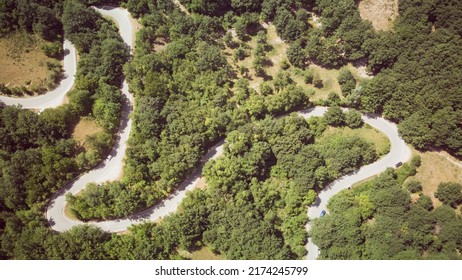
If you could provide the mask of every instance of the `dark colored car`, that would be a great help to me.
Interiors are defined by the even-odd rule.
[[[396,168],[400,167],[403,163],[402,162],[398,162],[395,166]]]
[[[324,210],[322,210],[320,214],[320,217],[324,217],[326,215],[326,211]]]

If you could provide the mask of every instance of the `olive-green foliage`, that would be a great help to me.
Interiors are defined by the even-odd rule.
[[[339,73],[338,79],[343,95],[346,96],[350,95],[351,91],[356,87],[356,81],[355,79],[349,70],[345,68],[342,68]]]
[[[62,0],[56,1],[41,1],[37,0],[29,1],[4,0],[0,5],[0,18],[2,19],[0,22],[0,36],[4,35],[12,31],[20,29],[38,34],[46,40],[57,41],[62,33],[62,26],[60,21],[60,17],[62,12]]]
[[[327,98],[323,103],[324,104],[332,107],[333,106],[337,106],[341,105],[341,99],[339,95],[335,92],[330,92]]]
[[[317,0],[315,4],[315,12],[321,15],[321,27],[312,29],[296,38],[290,45],[288,53],[289,60],[295,65],[301,67],[303,62],[312,62],[329,67],[338,68],[359,59],[368,59],[368,69],[378,75],[372,79],[362,81],[360,86],[355,89],[356,82],[348,70],[341,70],[339,81],[345,99],[343,104],[371,112],[379,113],[396,122],[400,122],[399,131],[402,137],[418,149],[426,149],[437,146],[444,149],[459,157],[462,153],[462,131],[458,122],[462,115],[460,93],[461,37],[460,19],[462,4],[458,1],[425,0],[415,6],[415,1],[401,0],[399,7],[399,16],[392,31],[374,32],[370,23],[361,20],[355,0]],[[291,19],[289,10],[296,10],[301,6],[296,3],[281,2],[279,14],[274,1],[265,1],[262,6],[262,17],[271,19],[276,18],[282,27]],[[321,88],[322,84],[320,79],[315,79],[314,86]],[[279,35],[284,36],[285,28],[278,28]]]
[[[287,51],[287,56],[289,60],[290,63],[295,66],[303,69],[306,65],[306,54],[304,49],[306,42],[303,40],[299,39],[292,43]]]
[[[320,89],[321,88],[324,86],[324,83],[319,74],[315,74],[312,80],[312,82],[315,87]]]
[[[396,171],[397,177],[397,181],[401,184],[410,176],[412,176],[416,174],[416,167],[411,164],[407,163],[403,163]]]
[[[411,180],[405,184],[406,188],[412,193],[416,193],[422,191],[422,186],[420,182],[415,180]]]
[[[343,112],[342,108],[338,106],[331,106],[327,111],[324,116],[328,124],[334,126],[342,126],[345,122],[345,115]]]
[[[417,205],[429,211],[433,209],[433,204],[431,198],[428,196],[421,194],[418,201],[417,201],[416,205]]]
[[[460,125],[462,102],[460,97],[461,79],[460,66],[462,62],[462,43],[460,35],[460,27],[453,15],[462,13],[462,4],[458,1],[424,0],[419,6],[409,0],[402,0],[400,4],[400,17],[395,26],[393,32],[382,33],[369,47],[371,67],[373,71],[380,72],[374,79],[365,83],[361,95],[361,107],[368,111],[381,113],[388,118],[400,122],[399,131],[402,137],[418,149],[426,149],[437,146],[447,150],[457,156],[461,154],[462,142],[462,132]],[[431,25],[435,26],[435,32],[431,31]],[[418,15],[430,15],[421,17]]]
[[[104,244],[112,237],[108,234],[91,227],[76,228],[62,235],[58,235],[52,232],[41,211],[45,209],[51,195],[77,175],[91,168],[105,156],[113,144],[113,137],[109,130],[117,125],[119,121],[120,92],[117,88],[120,84],[122,66],[126,59],[126,50],[116,30],[96,14],[100,29],[91,30],[100,36],[93,41],[89,52],[81,49],[75,90],[69,93],[69,104],[45,110],[39,114],[16,107],[0,106],[0,174],[0,237],[1,243],[0,258],[29,259],[99,259],[108,257]],[[95,113],[98,119],[107,130],[88,138],[88,149],[84,152],[72,138],[72,130],[81,117],[91,112],[94,99],[98,103],[104,100],[105,104],[98,107]],[[38,12],[37,19],[19,16],[18,20],[24,25],[19,28],[28,28],[29,20],[54,20],[55,16],[42,14],[43,7],[37,7],[34,1],[16,1],[20,10],[28,5],[28,16]],[[72,15],[68,9],[77,7],[84,15],[93,13],[93,9],[74,3],[66,4],[67,20],[71,20]],[[60,15],[63,8],[61,1],[41,1],[45,7]],[[55,32],[54,36],[61,34],[61,23],[58,31],[51,28],[44,30],[33,24],[33,31],[38,33]],[[50,54],[56,53],[54,44]],[[70,27],[69,22],[64,22],[66,28]],[[85,27],[80,25],[82,33]]]
[[[102,21],[95,10],[89,9],[84,5],[76,1],[66,1],[64,4],[64,8],[62,18],[64,31],[67,38],[69,38],[80,52],[89,52],[93,44],[93,42],[98,40],[97,33],[102,23]]]
[[[274,22],[281,37],[291,44],[288,54],[291,63],[300,67],[312,62],[331,67],[339,67],[350,61],[368,57],[369,67],[378,77],[361,83],[343,102],[370,112],[382,112],[391,119],[401,121],[400,134],[419,149],[435,145],[460,153],[461,133],[457,122],[460,118],[459,80],[460,3],[456,1],[425,0],[418,7],[410,0],[400,1],[400,16],[393,32],[373,32],[370,24],[361,20],[354,0],[293,1],[289,0],[241,1],[193,0],[180,1],[195,15],[186,17],[171,1],[129,1],[125,4],[144,26],[138,33],[134,61],[126,67],[130,87],[136,97],[133,127],[123,181],[90,187],[88,193],[71,199],[76,215],[86,219],[124,216],[153,204],[170,192],[196,167],[207,148],[227,133],[241,127],[237,132],[230,133],[224,158],[209,163],[204,171],[209,187],[189,194],[176,213],[164,219],[160,225],[146,224],[132,227],[129,235],[110,235],[92,227],[80,227],[61,235],[52,233],[38,209],[42,208],[52,193],[79,170],[90,168],[111,144],[108,131],[93,137],[90,150],[83,154],[69,138],[69,126],[80,115],[93,114],[106,130],[116,128],[120,107],[120,78],[127,51],[112,25],[92,10],[74,1],[49,1],[42,5],[34,1],[2,1],[0,33],[21,29],[57,39],[63,28],[77,47],[81,58],[75,92],[70,94],[70,105],[46,111],[38,116],[28,111],[2,106],[0,122],[1,145],[0,154],[0,206],[1,258],[31,259],[52,258],[95,259],[179,259],[177,249],[192,249],[205,244],[229,258],[289,259],[304,256],[306,208],[314,199],[314,188],[322,187],[335,178],[375,159],[374,150],[359,139],[327,139],[313,145],[313,137],[319,137],[326,128],[326,119],[314,117],[308,121],[293,117],[250,123],[265,118],[266,114],[278,115],[309,105],[306,92],[294,84],[287,72],[276,76],[274,89],[262,86],[260,95],[245,82],[231,83],[233,71],[221,54],[220,41],[226,29],[234,26],[240,40],[259,29],[259,18]],[[345,198],[331,200],[331,214],[314,227],[313,238],[321,244],[322,258],[422,258],[424,252],[428,258],[456,258],[461,249],[461,224],[451,208],[445,205],[434,210],[428,197],[422,195],[416,204],[411,204],[408,193],[400,185],[419,166],[415,161],[397,170],[397,176],[390,171],[373,182],[345,192]],[[322,28],[308,28],[308,15],[305,10],[315,8],[322,18]],[[89,5],[118,4],[118,1],[88,0],[79,2]],[[307,76],[307,82],[322,88],[321,77]],[[168,42],[165,51],[154,52],[152,46],[159,42]],[[54,24],[63,13],[63,27]],[[337,156],[342,164],[334,164]]]
[[[461,185],[457,183],[440,183],[440,184],[436,193],[435,192],[435,197],[437,198],[444,203],[449,205],[453,207],[455,207],[462,202],[462,185]]]
[[[461,219],[456,217],[454,210],[446,206],[442,206],[434,210],[430,198],[422,195],[416,203],[412,203],[408,193],[404,191],[392,169],[388,170],[376,178],[352,189],[341,192],[330,200],[328,206],[331,214],[320,219],[314,221],[311,233],[313,240],[321,249],[321,258],[328,259],[461,259],[457,252],[462,247],[462,237],[456,232],[462,228]]]
[[[419,167],[421,166],[421,159],[420,155],[415,155],[417,156],[413,156],[411,160],[411,165],[418,168]]]
[[[58,59],[62,58],[62,57],[64,53],[62,44],[58,43],[52,43],[48,44],[43,44],[41,47],[46,56]]]
[[[358,139],[348,138],[338,142],[331,139],[325,139],[314,145],[310,125],[302,118],[292,115],[275,120],[268,119],[242,127],[228,134],[224,151],[224,156],[206,164],[203,173],[206,178],[208,187],[206,192],[210,209],[209,226],[203,233],[203,241],[214,250],[223,254],[232,259],[239,258],[300,258],[306,253],[304,247],[306,236],[304,229],[306,221],[306,207],[314,201],[315,195],[313,189],[325,186],[330,181],[374,159],[373,157],[360,159],[355,164],[351,160],[344,162],[344,168],[337,169],[329,164],[333,159],[333,155],[338,156],[339,150],[351,152],[345,158],[357,158],[358,153],[375,154],[372,147],[366,145]],[[364,209],[364,215],[369,215],[370,210]],[[277,249],[269,244],[279,244]],[[318,129],[315,121],[312,129]]]
[[[349,127],[355,129],[353,128],[358,128],[362,126],[363,125],[363,121],[361,117],[361,113],[358,111],[354,109],[349,109],[345,114],[345,124]]]
[[[324,139],[321,143],[317,144],[318,149],[323,156],[331,176],[336,178],[343,174],[351,172],[363,165],[373,162],[377,157],[373,144],[367,142],[359,137],[351,137],[345,138],[339,135],[332,135]]]
[[[144,27],[140,32],[134,58],[126,68],[127,77],[135,97],[134,124],[124,173],[125,177],[120,186],[121,201],[128,199],[131,204],[125,207],[118,203],[117,193],[110,191],[111,184],[100,186],[103,190],[90,193],[100,201],[106,201],[92,210],[88,206],[90,192],[83,191],[82,195],[71,199],[71,205],[77,215],[88,219],[126,216],[128,209],[139,209],[153,204],[163,198],[180,184],[197,165],[208,148],[228,131],[254,120],[260,119],[267,113],[275,115],[286,113],[309,104],[308,98],[303,89],[295,86],[287,73],[282,74],[278,79],[276,91],[264,89],[265,98],[250,87],[248,81],[243,79],[231,84],[232,71],[221,51],[220,47],[223,31],[217,19],[197,14],[192,17],[187,17],[176,9],[150,9],[142,19]],[[110,129],[113,117],[110,104],[103,99],[93,103],[92,113]],[[145,42],[154,43],[158,38],[169,42],[165,51],[153,53],[151,45]],[[261,51],[257,55],[262,56],[266,51],[266,34],[262,30],[257,35]],[[96,97],[108,96],[109,87],[100,87]],[[95,85],[95,80],[89,80],[87,85]],[[143,181],[140,187],[131,187]],[[260,147],[262,153],[268,148]],[[165,20],[167,14],[170,20]]]
[[[38,115],[28,110],[24,110],[14,107],[5,107],[0,109],[0,131],[2,135],[0,143],[0,166],[1,170],[0,183],[0,197],[4,210],[14,210],[25,209],[37,203],[44,203],[52,192],[56,191],[66,180],[71,178],[78,169],[73,158],[77,153],[76,143],[70,139],[69,127],[72,123],[73,114],[66,106],[54,109],[47,109],[42,114]]]
[[[122,68],[128,57],[128,49],[114,27],[110,22],[103,20],[95,10],[77,2],[71,1],[67,1],[64,6],[63,17],[63,25],[67,35],[76,46],[79,51],[80,59],[77,74],[77,79],[76,86],[79,91],[79,94],[70,95],[72,100],[80,103],[74,105],[80,114],[92,111],[93,115],[102,127],[109,131],[113,131],[119,126],[119,117],[121,109],[121,94],[118,88],[121,86]],[[92,98],[88,101],[82,101],[83,97],[88,97],[89,94]]]
[[[306,11],[301,9],[298,10],[295,15],[287,9],[279,8],[275,16],[274,21],[277,31],[281,38],[288,41],[294,41],[297,39],[309,29],[308,16]]]

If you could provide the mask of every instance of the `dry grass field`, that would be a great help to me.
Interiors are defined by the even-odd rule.
[[[16,32],[0,39],[0,69],[0,82],[10,87],[15,86],[26,86],[30,84],[42,85],[47,78],[51,73],[51,71],[47,69],[47,62],[55,63],[60,61],[47,57],[43,52],[40,47],[44,41],[35,35],[30,35],[26,33]]]
[[[398,0],[362,0],[359,4],[359,11],[362,19],[371,21],[374,29],[379,30],[387,30],[391,29],[394,20],[398,15]]]
[[[418,153],[421,157],[422,162],[421,166],[417,170],[417,174],[413,178],[421,182],[423,189],[423,193],[431,198],[435,208],[442,204],[439,200],[435,198],[434,194],[437,190],[438,186],[441,182],[453,182],[462,183],[462,168],[451,162],[440,152],[424,152],[422,153]],[[460,206],[459,208],[459,214],[460,212]]]
[[[191,260],[222,260],[224,259],[223,256],[214,254],[208,247],[202,247],[202,248],[196,251],[189,253],[189,258],[191,258]]]
[[[95,120],[88,119],[83,117],[75,127],[73,132],[72,134],[73,138],[79,142],[82,146],[86,148],[86,137],[92,135],[96,134],[103,131],[103,129],[97,124]]]

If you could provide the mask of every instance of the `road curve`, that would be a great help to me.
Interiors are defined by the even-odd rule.
[[[63,78],[58,86],[53,90],[45,94],[32,97],[20,98],[9,97],[0,95],[0,100],[8,106],[16,105],[20,105],[24,108],[29,109],[37,109],[41,111],[47,108],[54,108],[59,106],[63,103],[65,95],[74,85],[75,77],[77,67],[76,50],[73,44],[69,40],[64,40],[63,46],[64,52],[63,71],[64,69]]]
[[[117,179],[121,177],[123,166],[123,160],[127,147],[127,143],[132,125],[132,120],[128,117],[133,108],[133,95],[129,92],[127,83],[124,79],[123,84],[121,89],[123,97],[121,115],[121,123],[119,127],[118,135],[115,144],[110,153],[112,158],[100,164],[94,169],[78,177],[65,187],[56,193],[52,198],[48,206],[46,214],[52,228],[58,231],[64,231],[69,229],[75,225],[81,224],[83,222],[71,220],[63,214],[66,203],[65,194],[70,193],[75,194],[85,188],[88,183],[94,182],[98,183]],[[121,36],[125,43],[132,49],[133,43],[133,28],[130,15],[127,10],[120,8],[94,8],[103,15],[110,17],[117,22]]]
[[[84,222],[70,219],[63,213],[66,203],[65,195],[69,193],[76,194],[85,188],[88,183],[95,182],[101,182],[118,179],[122,173],[123,161],[132,124],[129,114],[133,108],[133,96],[128,90],[128,84],[124,80],[122,90],[124,98],[121,116],[121,124],[119,128],[119,135],[111,152],[112,159],[102,163],[92,170],[77,178],[54,195],[49,204],[46,214],[52,229],[62,232],[68,230],[74,226],[84,224]],[[405,142],[399,137],[396,125],[382,118],[378,117],[362,115],[364,122],[381,131],[388,137],[391,143],[390,153],[373,163],[363,167],[353,174],[347,175],[333,182],[320,193],[314,205],[308,208],[308,216],[312,219],[319,217],[320,212],[325,209],[329,199],[338,192],[349,187],[355,183],[384,171],[387,167],[393,167],[398,161],[407,162],[412,154]],[[121,219],[89,223],[111,232],[118,232],[126,230],[129,226],[147,221],[154,221],[166,215],[175,211],[188,191],[196,187],[201,175],[203,165],[210,159],[214,159],[223,154],[223,141],[212,147],[202,159],[199,168],[189,176],[177,190],[160,203],[140,213]],[[21,105],[25,108],[42,109],[57,107],[62,104],[66,93],[71,89],[74,83],[76,70],[76,49],[70,41],[65,40],[63,45],[65,50],[64,63],[64,77],[58,87],[44,95],[27,98],[15,98],[0,96],[0,100],[7,105]],[[99,13],[110,17],[116,21],[122,38],[132,51],[134,38],[132,22],[130,15],[124,8],[95,8]],[[307,118],[314,116],[322,116],[327,111],[327,107],[317,107],[301,111],[298,114]],[[306,247],[308,251],[307,258],[311,260],[318,258],[319,250],[309,237]],[[310,230],[309,221],[305,227]]]
[[[76,225],[84,224],[84,222],[70,219],[63,213],[66,203],[65,195],[69,193],[76,194],[85,188],[88,183],[105,181],[118,179],[122,173],[123,159],[127,146],[127,142],[131,128],[132,122],[129,115],[133,108],[133,96],[129,93],[126,81],[124,81],[122,91],[125,98],[122,110],[121,124],[119,128],[119,136],[111,153],[112,159],[102,163],[91,171],[81,176],[54,195],[49,204],[46,214],[52,228],[57,231],[66,231]],[[321,211],[326,208],[328,200],[339,191],[347,188],[357,182],[382,172],[388,167],[392,167],[399,161],[405,162],[410,158],[411,152],[403,140],[399,137],[396,125],[382,118],[378,117],[362,115],[364,122],[382,131],[389,139],[391,143],[390,152],[375,163],[363,167],[353,174],[347,175],[337,180],[324,189],[319,195],[314,205],[308,209],[308,216],[312,219],[318,217]],[[210,159],[219,157],[222,153],[223,147],[223,141],[215,146],[204,156],[198,169],[189,176],[177,190],[160,203],[140,213],[135,214],[123,219],[111,220],[89,223],[111,232],[118,232],[126,230],[129,226],[147,221],[153,221],[175,211],[188,190],[192,189],[196,186],[201,174],[203,164]],[[133,27],[129,12],[120,8],[94,8],[99,12],[114,19],[118,24],[122,38],[132,51],[133,33]],[[311,109],[300,111],[299,114],[304,117],[321,116],[327,111],[327,107],[316,107]],[[308,251],[307,259],[316,259],[318,255],[318,248],[309,239],[306,247]],[[309,222],[306,227],[309,232],[310,226]],[[34,105],[30,108],[40,108]]]
[[[361,167],[357,172],[346,175],[333,182],[320,192],[316,201],[308,210],[308,218],[311,220],[319,217],[322,210],[327,210],[326,206],[329,199],[340,191],[347,188],[360,181],[385,171],[389,167],[394,167],[397,162],[405,162],[409,160],[411,156],[411,151],[404,141],[399,135],[397,125],[380,117],[369,115],[363,115],[362,118],[364,122],[384,133],[389,139],[391,145],[389,153],[375,162],[366,166]],[[320,252],[318,248],[309,237],[306,247],[308,253],[307,260],[316,260]],[[315,107],[317,108],[307,110],[300,113],[303,117],[316,116],[321,116],[327,111],[327,107]],[[309,221],[306,226],[308,233],[310,229]]]
[[[317,201],[315,206],[309,208],[309,216],[313,217],[317,217],[322,209],[324,209],[328,199],[340,190],[348,187],[356,182],[384,171],[388,167],[392,167],[397,161],[407,161],[410,156],[410,151],[398,135],[396,125],[382,118],[378,118],[363,116],[363,120],[367,123],[383,132],[389,137],[391,144],[390,153],[373,164],[363,167],[356,173],[352,175],[347,175],[336,181],[324,190]],[[111,232],[118,232],[125,231],[129,226],[148,221],[155,221],[175,211],[185,196],[186,192],[195,188],[201,175],[203,165],[210,159],[214,159],[222,155],[224,142],[222,141],[210,149],[208,153],[203,157],[199,166],[181,185],[178,189],[164,200],[156,205],[140,213],[133,214],[126,218],[88,223],[99,227],[104,230]],[[103,181],[105,178],[98,177],[99,169],[90,172],[84,175],[85,178],[73,183],[67,188],[58,193],[53,200],[54,202],[50,206],[47,216],[51,223],[53,228],[58,231],[65,231],[76,225],[85,224],[81,221],[72,220],[65,216],[63,210],[66,204],[65,197],[65,193],[70,192],[74,194],[83,189],[87,183],[94,181]],[[307,118],[314,116],[322,116],[327,111],[327,107],[317,107],[301,111],[298,114]],[[318,250],[316,246],[311,241],[307,244],[307,248],[311,253],[307,257],[316,259]],[[315,256],[311,252],[316,252]],[[309,223],[306,228],[309,229]]]

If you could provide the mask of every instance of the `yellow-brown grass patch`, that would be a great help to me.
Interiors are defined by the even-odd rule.
[[[189,252],[187,253],[189,258],[192,260],[222,260],[225,258],[221,255],[217,255],[212,252],[208,247],[202,247],[201,249],[191,252]]]
[[[86,118],[82,118],[79,122],[75,127],[73,132],[72,134],[73,138],[77,140],[84,148],[88,148],[86,146],[86,140],[87,136],[94,135],[98,133],[103,131],[103,129],[97,124],[95,120],[93,120]]]
[[[206,182],[205,177],[200,177],[196,185],[196,188],[201,189],[205,189],[207,186]]]
[[[391,29],[394,20],[398,15],[398,0],[362,0],[358,5],[360,15],[362,19],[367,20],[372,22],[374,29],[379,30],[387,30]]]
[[[271,61],[271,65],[267,65],[263,68],[266,74],[274,79],[276,75],[281,68],[281,63],[287,59],[286,53],[289,45],[278,36],[275,26],[272,24],[267,24],[263,23],[262,26],[267,30],[267,40],[272,49],[266,53],[266,59]],[[235,62],[234,63],[233,56],[237,48],[235,49],[225,48],[224,53],[229,64],[236,66],[236,70],[243,66],[249,70],[246,77],[249,81],[250,86],[255,89],[258,89],[259,85],[265,80],[261,77],[257,76],[253,67],[254,55],[254,51],[257,44],[255,35],[246,43],[249,47],[248,51],[250,55],[241,61]],[[240,74],[237,78],[243,78]]]
[[[437,190],[438,186],[441,182],[453,182],[462,183],[462,168],[447,160],[441,152],[415,152],[421,156],[422,164],[417,170],[417,174],[413,177],[422,183],[423,193],[431,198],[434,207],[438,207],[442,204],[434,195]]]
[[[38,85],[44,85],[44,82],[51,73],[51,71],[47,69],[47,62],[58,62],[58,60],[47,57],[43,52],[40,47],[45,41],[37,36],[20,32],[16,32],[0,39],[0,83],[4,83],[10,87],[17,86],[27,86],[26,82]]]

